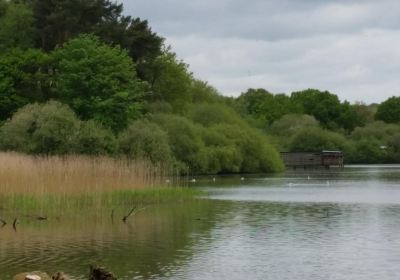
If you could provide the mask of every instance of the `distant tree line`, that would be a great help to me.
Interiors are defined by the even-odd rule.
[[[378,105],[353,104],[342,102],[332,93],[311,89],[286,95],[270,93],[263,89],[250,89],[237,98],[222,97],[212,86],[195,78],[185,63],[177,58],[161,37],[152,31],[147,21],[123,15],[123,5],[107,0],[0,0],[0,149],[35,154],[67,154],[71,153],[146,158],[157,164],[169,164],[182,173],[278,172],[284,168],[278,150],[304,150],[341,149],[345,151],[349,162],[375,163],[400,161],[399,97],[394,97]]]

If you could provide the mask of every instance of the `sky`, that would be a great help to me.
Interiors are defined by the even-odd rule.
[[[329,91],[338,95],[342,101],[373,103],[381,102],[392,96],[400,96],[400,1],[395,0],[226,0],[123,0],[126,14],[148,20],[153,31],[166,39],[166,44],[171,46],[173,51],[188,64],[195,77],[206,81],[224,95],[236,97],[249,88],[264,88],[273,93],[286,93],[311,88]]]

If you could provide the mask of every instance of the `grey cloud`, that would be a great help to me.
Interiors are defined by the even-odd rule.
[[[400,91],[400,83],[397,78],[400,68],[400,21],[397,14],[400,9],[400,2],[396,0],[368,1],[282,0],[251,0],[188,1],[182,0],[125,0],[126,13],[148,19],[154,30],[166,38],[178,55],[191,65],[191,69],[197,77],[208,81],[219,89],[223,94],[236,95],[250,87],[262,87],[275,92],[288,92],[313,87],[335,92],[343,99],[354,101],[379,102],[392,95],[398,95]]]

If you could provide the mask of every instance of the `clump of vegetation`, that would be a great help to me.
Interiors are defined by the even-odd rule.
[[[10,210],[26,211],[31,210],[63,210],[92,207],[107,208],[119,206],[130,206],[140,204],[156,203],[174,200],[194,198],[200,192],[192,189],[171,187],[178,184],[178,179],[170,176],[169,171],[148,161],[142,160],[114,159],[106,157],[62,156],[36,157],[13,153],[0,153],[0,202],[3,208]]]

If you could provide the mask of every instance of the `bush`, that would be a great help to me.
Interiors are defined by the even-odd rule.
[[[377,120],[381,120],[386,122],[389,123],[399,123],[400,121],[400,97],[392,97],[387,100],[379,105],[377,109],[376,118]]]
[[[293,152],[315,152],[325,150],[341,150],[345,152],[345,153],[350,150],[350,146],[346,139],[343,135],[336,133],[327,131],[320,128],[307,128],[300,131],[294,135],[291,141],[289,146],[289,150]]]
[[[120,134],[118,138],[119,148],[120,153],[132,158],[142,158],[149,159],[154,163],[170,164],[172,160],[172,155],[168,140],[168,134],[164,131],[156,124],[146,120],[138,120],[129,125],[127,129]]]
[[[5,123],[1,129],[1,148],[4,150],[10,150],[28,153],[41,154],[65,154],[74,151],[77,139],[77,135],[79,128],[79,121],[72,110],[67,106],[55,101],[52,101],[45,104],[30,104],[20,109],[10,120]]]
[[[116,150],[116,140],[114,135],[111,130],[105,128],[99,124],[92,120],[84,122],[81,123],[77,139],[76,152],[79,154],[98,155],[102,155],[113,154]]]
[[[244,121],[230,108],[221,104],[215,103],[213,104],[204,103],[200,104],[193,105],[189,108],[190,110],[189,116],[191,120],[196,123],[208,127],[217,124],[223,123],[228,124],[232,124],[245,125]]]
[[[201,133],[199,128],[189,120],[183,117],[174,115],[158,114],[152,117],[155,122],[168,133],[168,140],[172,151],[183,173],[190,168],[190,172],[201,173],[205,173],[207,169],[207,156],[204,150],[204,143],[200,137]]]

